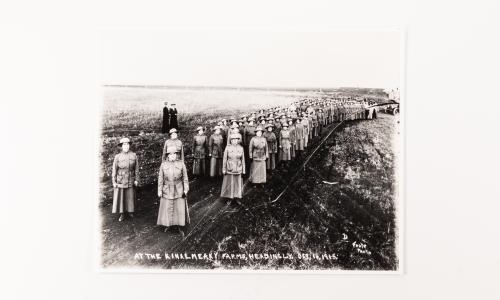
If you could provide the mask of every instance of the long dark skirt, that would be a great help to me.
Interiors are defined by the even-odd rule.
[[[241,174],[225,174],[223,178],[223,180],[221,192],[221,197],[230,198],[242,198],[243,190],[243,182]]]
[[[294,159],[296,155],[295,150],[295,145],[292,145],[290,151],[291,149],[291,158]]]
[[[187,202],[186,198],[169,199],[162,197],[160,203],[157,221],[157,225],[170,226],[175,225],[184,226],[190,222],[189,213]]]
[[[274,170],[276,167],[276,153],[269,153],[269,157],[266,161],[266,169],[270,170]]]
[[[222,176],[222,167],[223,159],[221,158],[214,158],[212,157],[210,161],[210,177],[221,176]]]
[[[205,170],[206,165],[205,158],[195,158],[193,164],[193,174],[196,175],[205,175],[206,173],[206,168]]]
[[[127,212],[132,213],[134,212],[135,194],[135,190],[133,186],[129,188],[114,188],[113,202],[112,209],[112,213],[122,213]]]

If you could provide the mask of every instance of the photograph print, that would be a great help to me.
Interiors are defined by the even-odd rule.
[[[399,273],[402,265],[403,143],[402,79],[403,75],[402,33],[397,30],[346,30],[317,32],[183,31],[106,31],[101,36],[101,80],[102,102],[99,137],[99,197],[96,201],[99,269],[103,271],[178,272],[366,272]]]

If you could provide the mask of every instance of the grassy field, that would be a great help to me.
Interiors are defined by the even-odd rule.
[[[212,127],[223,118],[236,117],[263,108],[280,105],[288,105],[297,100],[316,96],[315,92],[274,91],[203,90],[195,89],[172,89],[117,87],[104,87],[103,91],[101,151],[101,201],[106,202],[111,201],[111,168],[114,156],[120,151],[117,145],[121,137],[128,136],[132,142],[131,150],[137,153],[140,165],[141,185],[147,185],[156,182],[164,143],[168,136],[161,133],[163,102],[176,103],[178,110],[179,132],[179,139],[185,144],[185,155],[188,159],[192,154],[190,146],[197,126],[205,126]],[[189,158],[186,165],[191,171],[192,162]]]
[[[396,146],[398,131],[398,118],[393,116],[384,115],[375,120],[354,121],[347,124],[322,147],[297,181],[291,183],[292,187],[286,196],[272,206],[258,207],[250,213],[244,211],[220,221],[223,224],[239,219],[236,225],[220,236],[221,240],[215,248],[234,252],[257,253],[291,252],[296,253],[333,253],[338,259],[331,261],[297,260],[293,261],[261,260],[250,261],[246,266],[251,269],[344,269],[367,270],[396,270],[398,265],[397,250],[396,204],[397,186],[396,170],[397,158]],[[225,261],[221,267],[235,268],[240,266]],[[246,200],[245,204],[251,207],[259,200],[255,199]],[[289,177],[285,172],[278,181],[287,181]],[[206,236],[215,236],[218,232],[210,232]],[[334,182],[339,184],[328,184]]]
[[[351,121],[344,124],[322,145],[305,169],[299,169],[300,161],[294,161],[289,168],[280,167],[268,175],[268,182],[263,189],[248,187],[244,191],[243,208],[231,209],[219,197],[221,180],[207,178],[191,179],[191,149],[187,146],[185,151],[190,180],[190,194],[188,201],[193,224],[187,229],[191,233],[185,241],[164,232],[156,225],[158,205],[155,186],[165,135],[159,133],[162,101],[176,101],[179,110],[180,140],[189,145],[197,125],[214,125],[219,118],[234,116],[268,106],[284,105],[306,97],[313,98],[323,96],[315,92],[307,92],[227,91],[202,91],[129,88],[111,88],[105,88],[103,115],[100,205],[102,216],[103,262],[104,267],[123,266],[161,268],[171,268],[320,269],[395,270],[397,266],[396,244],[398,239],[396,223],[397,183],[396,171],[398,151],[395,147],[399,132],[398,116],[379,114],[379,118],[374,120]],[[117,142],[123,136],[129,136],[133,143],[132,150],[138,154],[141,174],[141,185],[138,189],[135,219],[119,223],[110,212],[112,197],[110,169],[114,155],[118,153]],[[137,251],[151,252],[169,250],[184,252],[279,253],[330,253],[337,257],[333,260],[280,260],[252,259],[244,262],[237,260],[165,263],[139,262],[132,258]],[[268,205],[288,184],[292,186],[278,202]],[[304,155],[308,155],[319,142],[316,138]],[[346,93],[356,96],[356,90],[348,89]],[[299,175],[294,182],[290,181],[298,171]],[[370,89],[362,93],[374,93]]]

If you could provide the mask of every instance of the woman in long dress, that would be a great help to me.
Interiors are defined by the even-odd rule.
[[[289,162],[291,159],[291,147],[292,145],[290,139],[290,132],[288,129],[288,125],[285,121],[282,126],[282,129],[280,133],[280,154],[281,160],[285,162],[285,164],[289,164]]]
[[[243,192],[243,185],[242,174],[245,174],[245,161],[243,148],[240,144],[240,139],[239,135],[233,134],[229,136],[230,141],[230,145],[228,145],[224,151],[223,158],[222,172],[224,176],[221,191],[221,197],[232,199],[237,198],[241,199]]]
[[[224,147],[223,149],[224,142],[224,138],[221,134],[221,126],[214,126],[214,133],[210,136],[209,141],[209,149],[208,154],[210,158],[210,177],[221,176],[223,175],[222,171],[223,159]]]
[[[158,180],[158,197],[160,197],[160,203],[158,215],[157,224],[165,226],[165,232],[172,226],[176,226],[179,233],[184,237],[184,232],[182,231],[180,226],[186,226],[190,221],[186,195],[187,196],[189,189],[189,184],[186,167],[183,160],[178,160],[177,148],[173,146],[167,148],[167,158],[161,165]]]
[[[291,154],[291,158],[292,160],[295,159],[296,155],[295,147],[297,142],[296,137],[296,129],[293,123],[293,121],[291,118],[288,122],[289,124],[290,138],[291,146],[290,150]]]
[[[310,130],[311,130],[309,121],[307,115],[306,117],[304,113],[304,115],[301,122],[304,128],[303,133],[304,131],[304,148],[307,148],[308,146]]]
[[[193,167],[193,175],[205,175],[206,171],[205,168],[206,164],[205,160],[208,147],[208,143],[206,135],[204,135],[203,127],[197,127],[198,134],[193,137],[193,148],[192,150],[194,158]]]
[[[276,163],[277,143],[277,139],[273,131],[273,124],[269,123],[266,127],[267,131],[263,133],[263,135],[266,139],[268,148],[269,156],[269,157],[266,161],[266,169],[269,170],[274,170],[276,167]]]
[[[268,145],[266,138],[262,136],[263,128],[259,126],[255,129],[257,135],[250,140],[249,149],[249,158],[252,160],[250,168],[250,175],[249,180],[254,184],[261,184],[266,182],[266,161],[269,157]]]
[[[135,189],[138,185],[139,179],[139,165],[137,155],[133,152],[129,151],[131,142],[129,138],[121,138],[119,145],[122,147],[121,152],[114,157],[112,169],[112,182],[114,190],[113,198],[112,213],[120,213],[119,221],[124,221],[124,213],[128,213],[129,217],[133,217],[135,206]]]
[[[304,131],[304,127],[302,123],[300,118],[296,119],[295,120],[295,136],[296,142],[295,147],[296,157],[301,157],[301,154],[304,149],[304,140],[305,136]]]

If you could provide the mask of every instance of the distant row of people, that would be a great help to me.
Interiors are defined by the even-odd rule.
[[[286,168],[292,160],[300,158],[304,150],[310,145],[311,141],[321,135],[324,127],[334,122],[372,118],[376,117],[376,112],[367,101],[357,101],[347,98],[342,99],[331,98],[329,99],[305,99],[294,103],[288,108],[277,107],[256,112],[236,118],[223,119],[212,127],[211,134],[207,135],[204,126],[198,126],[192,142],[193,164],[192,174],[196,176],[222,177],[221,197],[239,202],[243,195],[243,175],[248,175],[248,181],[257,187],[263,187],[267,180],[267,173],[280,166]],[[162,161],[158,176],[158,195],[160,202],[157,224],[167,227],[177,227],[179,233],[184,234],[179,226],[184,226],[189,223],[189,212],[186,197],[189,190],[188,172],[186,168],[183,143],[178,137],[178,128],[169,128],[169,137],[165,142],[162,155]],[[123,151],[114,158],[112,179],[114,188],[113,213],[120,213],[120,222],[126,213],[133,217],[135,196],[133,187],[138,185],[139,171],[137,156],[129,150],[131,142],[127,137],[119,140]]]

